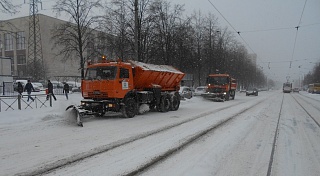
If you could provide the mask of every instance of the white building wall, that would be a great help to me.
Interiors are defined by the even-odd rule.
[[[51,32],[54,26],[55,25],[67,22],[55,18],[44,15],[39,14],[39,18],[40,26],[42,47],[43,59],[46,75],[48,79],[52,79],[56,76],[80,76],[80,66],[79,59],[75,58],[71,60],[65,61],[62,60],[62,56],[57,56],[59,48],[55,48],[52,40],[51,39],[52,35]],[[1,21],[0,30],[0,37],[1,41],[0,48],[0,57],[8,57],[8,56],[13,58],[13,76],[18,76],[18,69],[17,62],[18,64],[17,55],[25,54],[27,60],[28,58],[28,51],[29,25],[29,16],[26,17],[16,18],[11,20]],[[14,40],[14,47],[13,51],[5,51],[4,42],[4,33],[10,33],[15,34],[22,31],[26,32],[25,33],[25,50],[16,50],[16,40]],[[8,65],[4,67],[10,67]]]

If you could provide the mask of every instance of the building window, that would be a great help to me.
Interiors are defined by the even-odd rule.
[[[26,56],[24,55],[18,55],[17,58],[17,72],[19,77],[21,77],[25,76],[26,72],[27,65],[26,64]]]
[[[20,64],[26,64],[26,56],[24,55],[18,55],[17,58],[17,62],[18,66]]]
[[[4,37],[5,45],[5,51],[12,51],[13,49],[13,39],[14,39],[11,33],[7,33],[7,35],[6,33]]]
[[[2,37],[0,33],[0,53],[2,50],[3,46],[2,41]]]
[[[16,40],[17,46],[17,50],[20,50],[25,49],[25,32],[17,32],[17,42]]]

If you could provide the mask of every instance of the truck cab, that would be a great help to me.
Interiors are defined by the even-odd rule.
[[[133,84],[133,79],[132,70],[131,66],[123,63],[113,62],[105,63],[93,64],[88,66],[84,80],[82,80],[82,94],[85,99],[95,99],[100,100],[98,99],[119,98],[123,98],[129,91],[133,89],[134,85]]]
[[[231,98],[232,99],[234,99],[235,95],[236,84],[236,80],[232,78],[227,74],[210,74],[207,78],[207,87],[206,92],[202,94],[203,97],[207,99],[210,99],[216,101],[227,101]]]
[[[101,62],[103,63],[88,64],[85,75],[85,77],[82,81],[81,86],[82,95],[84,99],[81,102],[82,107],[87,110],[91,112],[96,112],[93,114],[100,116],[104,115],[108,111],[112,111],[119,112],[121,109],[121,101],[128,93],[134,89],[133,76],[132,67],[128,64],[121,62]]]

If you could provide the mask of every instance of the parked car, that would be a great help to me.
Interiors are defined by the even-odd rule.
[[[40,91],[45,91],[45,89],[42,83],[38,82],[32,82],[32,84],[35,90]]]
[[[246,92],[246,89],[240,89],[239,92],[242,93]]]
[[[246,92],[246,96],[253,95],[258,96],[258,89],[254,88],[250,88],[252,89],[248,89]]]
[[[191,88],[186,86],[181,86],[183,87],[180,87],[179,93],[181,97],[181,99],[185,99],[185,98],[189,99],[193,97],[192,89]]]
[[[204,93],[205,93],[207,87],[205,86],[200,86],[196,88],[194,92],[194,96],[200,96]]]
[[[299,88],[295,88],[294,87],[293,92],[295,92],[299,93]]]
[[[81,92],[81,83],[73,81],[69,81],[67,82],[69,86],[69,90],[72,92]]]
[[[51,81],[52,85],[53,83],[53,88],[56,89],[57,88],[61,88],[62,90],[63,86],[63,83],[58,81]]]

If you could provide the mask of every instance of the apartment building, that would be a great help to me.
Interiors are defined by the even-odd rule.
[[[0,57],[11,58],[11,65],[5,66],[6,67],[12,67],[12,76],[16,78],[24,78],[28,76],[27,71],[31,66],[27,66],[28,52],[29,22],[29,16],[24,17],[16,18],[10,20],[0,21]],[[45,15],[39,14],[39,19],[41,39],[42,52],[43,58],[43,62],[46,78],[50,79],[54,79],[54,77],[69,76],[80,76],[79,59],[75,59],[64,61],[62,60],[62,56],[57,56],[58,51],[62,48],[55,48],[52,39],[52,30],[54,26],[59,24],[66,23],[66,21],[61,20]]]

